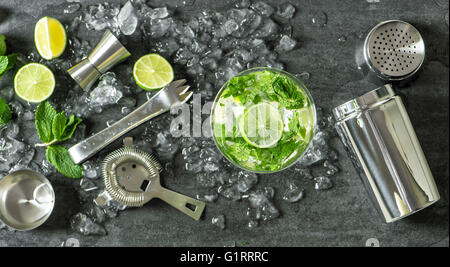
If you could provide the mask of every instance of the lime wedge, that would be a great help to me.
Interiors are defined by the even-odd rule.
[[[251,145],[260,148],[267,148],[275,146],[282,136],[283,126],[282,117],[278,109],[267,103],[260,103],[250,107],[242,116],[240,120],[240,129],[242,137]]]
[[[134,66],[133,71],[133,75],[136,82],[142,89],[147,90],[152,90],[159,89],[163,87],[173,81],[174,75],[172,67],[168,61],[161,56],[157,54],[148,54],[138,59]]]
[[[15,76],[14,81],[14,86],[16,95],[26,101],[34,103],[38,103],[43,101],[50,97],[54,90],[55,84],[55,78],[52,72],[49,68],[44,65],[37,63],[31,63],[21,67]]]
[[[35,44],[37,49],[39,53],[44,59],[48,60],[56,58],[60,56],[64,51],[66,46],[67,40],[65,29],[64,27],[57,19],[46,16],[42,18],[36,23],[34,35]]]

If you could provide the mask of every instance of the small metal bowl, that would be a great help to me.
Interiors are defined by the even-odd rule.
[[[0,220],[10,227],[17,230],[24,231],[30,230],[38,227],[44,223],[50,216],[54,206],[55,198],[54,191],[49,181],[44,176],[37,172],[30,170],[20,170],[11,173],[0,180]]]

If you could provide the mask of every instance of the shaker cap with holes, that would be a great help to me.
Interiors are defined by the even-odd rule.
[[[374,82],[381,84],[411,80],[420,69],[425,59],[425,45],[422,37],[418,30],[413,26],[406,22],[398,20],[390,20],[379,23],[371,29],[360,44],[356,53],[356,61],[360,70]]]

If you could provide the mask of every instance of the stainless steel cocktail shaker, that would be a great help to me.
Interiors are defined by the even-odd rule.
[[[401,98],[395,94],[390,85],[385,85],[336,107],[333,111],[336,121],[336,128],[341,139],[366,188],[379,212],[384,218],[386,222],[392,222],[407,216],[428,206],[438,201],[440,197],[432,175]]]

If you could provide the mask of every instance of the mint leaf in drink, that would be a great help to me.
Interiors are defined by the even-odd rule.
[[[35,113],[35,123],[39,138],[42,142],[47,143],[53,141],[54,137],[53,133],[52,132],[52,124],[53,120],[57,114],[56,110],[53,107],[48,101],[46,101],[39,104]]]
[[[279,101],[281,105],[282,105],[289,109],[296,109],[304,107],[305,97],[299,89],[297,85],[290,79],[286,77],[279,76],[275,78],[272,84],[273,89],[276,96],[274,101]],[[274,95],[271,96],[274,97]]]
[[[6,53],[6,47],[7,49],[5,40],[6,39],[4,35],[0,34],[0,56],[4,56]]]
[[[241,162],[245,162],[249,159],[250,155],[251,149],[248,144],[244,141],[240,142],[237,142],[229,146],[229,153],[236,161]],[[244,138],[239,138],[242,139]]]
[[[69,156],[67,148],[59,145],[52,145],[47,147],[46,153],[46,157],[49,162],[56,167],[59,172],[65,176],[71,178],[83,178],[83,169],[81,166],[74,163]]]
[[[12,115],[11,110],[8,104],[1,98],[0,99],[0,126],[2,126],[8,123],[11,119]]]

